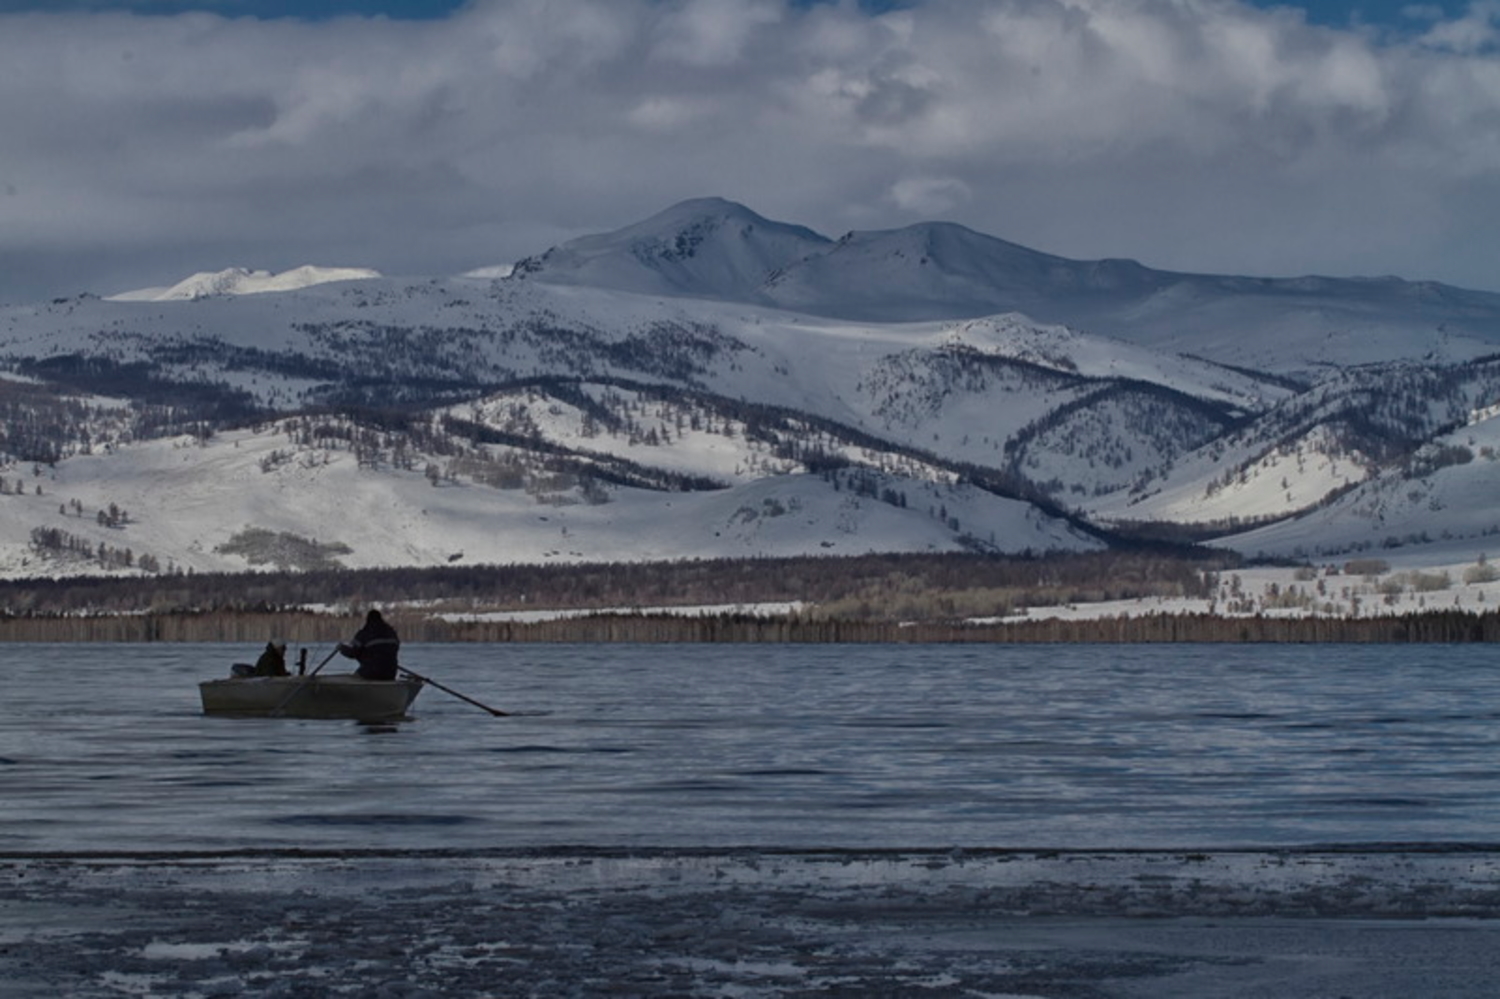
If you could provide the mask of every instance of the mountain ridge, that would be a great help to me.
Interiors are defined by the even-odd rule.
[[[324,552],[348,567],[445,564],[450,560],[590,561],[946,550],[1039,555],[1148,541],[1208,542],[1253,555],[1330,558],[1375,549],[1482,545],[1500,526],[1485,497],[1500,449],[1490,433],[1500,399],[1500,296],[1395,279],[1274,279],[1168,274],[1128,260],[1069,261],[943,222],[830,239],[715,197],[683,202],[629,227],[572,241],[519,262],[508,275],[396,279],[340,268],[197,274],[168,298],[117,300],[84,296],[0,310],[0,576],[250,568],[257,538],[282,538],[277,550]]]

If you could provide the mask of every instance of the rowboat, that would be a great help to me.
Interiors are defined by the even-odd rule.
[[[420,692],[424,681],[415,678],[386,681],[367,680],[353,675],[314,675],[279,677],[238,677],[206,681],[199,684],[204,714],[246,717],[282,717],[374,721],[402,717]]]

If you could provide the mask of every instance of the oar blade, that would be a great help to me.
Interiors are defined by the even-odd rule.
[[[492,707],[405,667],[399,667],[402,673],[444,692],[456,698],[488,712],[494,717],[507,717],[508,713]]]

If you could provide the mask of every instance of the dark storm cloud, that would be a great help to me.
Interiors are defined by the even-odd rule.
[[[717,193],[832,234],[939,217],[1074,257],[1133,256],[1159,267],[1256,273],[1396,273],[1495,288],[1500,239],[1474,223],[1500,210],[1500,69],[1491,3],[1402,39],[1311,25],[1300,14],[1223,0],[936,0],[875,15],[853,3],[808,6],[773,0],[478,0],[445,19],[252,20],[199,13],[165,18],[102,12],[0,17],[0,135],[0,261],[0,297],[11,299],[171,282],[194,270],[240,265],[278,269],[306,263],[376,267],[392,273],[447,273],[510,260],[572,235],[627,224],[682,198]]]

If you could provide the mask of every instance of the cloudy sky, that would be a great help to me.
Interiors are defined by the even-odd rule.
[[[373,267],[394,275],[446,274],[510,261],[576,235],[629,225],[681,199],[716,194],[831,235],[940,218],[1071,258],[1132,257],[1157,268],[1250,274],[1396,274],[1500,291],[1500,0],[1432,3],[1356,0],[1277,4],[1224,0],[279,0],[0,0],[0,302],[173,283],[193,271],[243,266],[280,270],[305,263]]]

